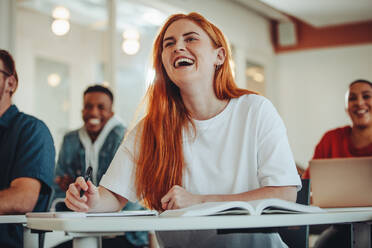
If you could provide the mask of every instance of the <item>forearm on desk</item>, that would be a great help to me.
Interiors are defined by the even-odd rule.
[[[23,177],[25,178],[18,178],[12,181],[10,187],[6,189],[0,191],[0,214],[22,214],[27,212],[31,212],[36,205],[40,190],[42,184],[36,179]]]
[[[267,186],[258,189],[242,193],[237,194],[215,195],[201,195],[202,202],[225,201],[249,201],[267,198],[277,198],[285,200],[294,202],[296,201],[297,191],[296,186]]]
[[[125,206],[128,201],[126,198],[122,197],[111,191],[101,186],[98,187],[99,198],[98,203],[89,211],[94,212],[112,212],[119,211]]]

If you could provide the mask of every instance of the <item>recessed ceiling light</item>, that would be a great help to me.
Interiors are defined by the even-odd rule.
[[[129,39],[133,40],[131,39],[137,40],[141,37],[140,36],[139,32],[135,29],[128,29],[124,31],[122,35],[124,39]]]
[[[68,20],[70,17],[70,13],[68,9],[62,6],[58,6],[55,8],[54,9],[52,13],[53,18],[57,19],[61,19]]]
[[[140,42],[139,44],[138,40],[124,40],[122,44],[122,49],[125,53],[129,55],[133,55],[137,53],[138,52],[140,47]]]
[[[51,27],[54,34],[58,36],[62,36],[68,33],[70,29],[70,25],[69,21],[60,19],[55,19],[57,20],[54,20]]]
[[[52,87],[56,87],[60,84],[61,80],[61,78],[57,73],[53,73],[51,74],[47,77],[47,81],[50,86]]]

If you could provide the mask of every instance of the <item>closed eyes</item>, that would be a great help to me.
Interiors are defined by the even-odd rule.
[[[196,32],[191,31],[193,32],[188,32],[183,34],[184,40],[187,42],[191,42],[195,40],[199,40],[197,38],[197,36],[201,36]],[[163,44],[164,48],[174,45],[176,43],[176,39],[172,36],[170,37],[168,37],[163,40]]]

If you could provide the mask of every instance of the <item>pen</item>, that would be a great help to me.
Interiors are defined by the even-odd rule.
[[[84,179],[86,182],[89,180],[93,181],[92,180],[92,168],[93,167],[89,166],[85,174]],[[80,192],[80,196],[81,198],[84,194],[85,192],[82,188]]]

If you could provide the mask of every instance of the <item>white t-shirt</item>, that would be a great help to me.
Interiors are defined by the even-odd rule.
[[[183,187],[188,191],[195,194],[232,194],[245,192],[266,186],[296,186],[300,189],[301,183],[287,138],[286,129],[280,117],[270,101],[261,96],[251,94],[230,100],[226,108],[218,115],[208,120],[200,121],[194,120],[196,127],[196,134],[183,132],[183,148],[185,163],[185,169],[183,175]],[[181,231],[157,232],[159,242],[166,247],[230,247],[234,244],[238,244],[251,247],[286,247],[277,234],[240,234],[218,235],[215,230],[203,231]],[[131,201],[139,201],[136,196],[134,182],[135,168],[134,159],[135,155],[134,148],[135,133],[138,129],[138,125],[119,148],[108,170],[99,184]]]
[[[197,130],[196,134],[184,132],[183,137],[183,149],[185,161],[185,170],[183,174],[183,187],[188,191],[195,194],[231,194],[240,193],[266,186],[296,186],[301,187],[301,182],[295,166],[292,153],[289,145],[284,124],[270,101],[261,96],[251,94],[230,100],[226,108],[218,115],[208,120],[200,121],[194,120]],[[135,128],[118,150],[109,168],[99,184],[133,202],[140,200],[136,196],[134,182],[134,136]]]

